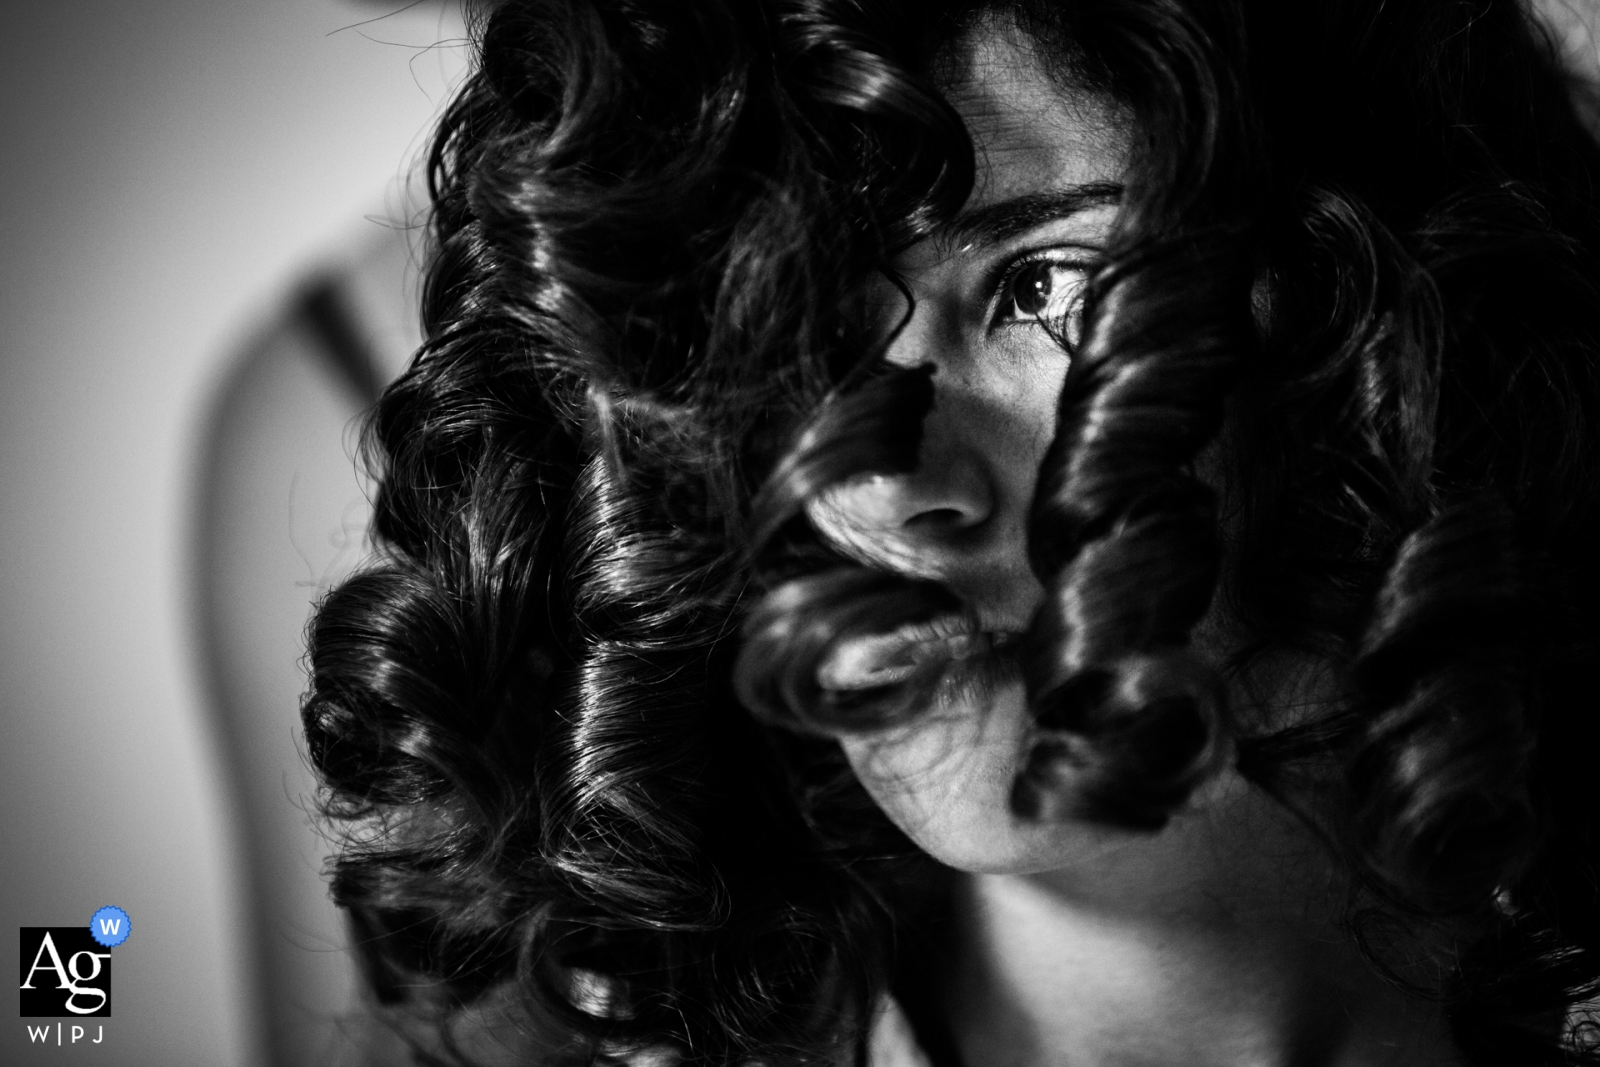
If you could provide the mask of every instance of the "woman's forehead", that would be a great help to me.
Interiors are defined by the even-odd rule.
[[[977,180],[965,211],[1016,198],[1082,186],[1120,183],[1130,142],[1127,119],[1113,101],[1103,95],[1065,85],[1052,76],[1038,51],[1040,46],[1007,21],[988,18],[953,45],[950,68],[955,74],[946,95],[967,126],[977,154]]]

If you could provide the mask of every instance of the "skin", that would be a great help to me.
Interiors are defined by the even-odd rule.
[[[946,1009],[968,1067],[1158,1065],[1445,1064],[1460,1063],[1435,1008],[1405,996],[1370,970],[1337,922],[1347,890],[1341,874],[1297,818],[1225,768],[1160,833],[1135,835],[1075,820],[1029,821],[1014,815],[1007,798],[1026,751],[1029,721],[1021,682],[1004,679],[945,688],[921,717],[889,731],[840,738],[855,772],[883,810],[929,854],[966,875],[958,896],[958,932],[945,985]],[[947,582],[973,604],[986,632],[1023,631],[1043,592],[1026,563],[1025,522],[1070,357],[1052,334],[1073,334],[1076,286],[1115,222],[1115,202],[1077,195],[1077,209],[1006,230],[992,224],[1021,203],[1117,186],[1127,157],[1127,124],[1113,104],[1053,82],[1014,27],[988,22],[957,45],[953,102],[978,145],[980,182],[951,230],[908,250],[894,266],[916,303],[890,348],[889,359],[905,365],[934,364],[936,403],[926,422],[920,466],[911,475],[870,477],[835,489],[810,510],[814,525],[848,554]],[[1259,714],[1319,700],[1319,675],[1304,664],[1271,671],[1241,700]],[[905,302],[887,281],[874,294],[885,322],[899,321]],[[1043,259],[1047,264],[1020,275],[1005,268]]]

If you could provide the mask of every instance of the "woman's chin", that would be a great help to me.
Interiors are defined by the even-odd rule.
[[[1042,820],[1023,817],[1014,810],[1010,798],[1027,753],[1030,717],[1023,687],[1019,681],[1002,685],[991,693],[941,702],[909,722],[874,733],[841,737],[841,744],[859,780],[889,818],[921,848],[938,861],[959,871],[987,874],[1034,874],[1093,863],[1149,834],[1130,832],[1071,817]]]

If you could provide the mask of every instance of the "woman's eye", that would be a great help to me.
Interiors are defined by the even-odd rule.
[[[993,326],[1037,321],[1054,325],[1069,343],[1076,344],[1081,328],[1081,299],[1088,272],[1083,265],[1045,259],[1037,259],[1024,263],[1012,272],[1003,284]]]

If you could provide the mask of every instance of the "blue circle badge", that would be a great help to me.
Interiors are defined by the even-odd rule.
[[[104,947],[112,948],[125,942],[131,932],[131,919],[125,911],[115,906],[105,906],[96,911],[90,921],[90,932],[95,941]]]

